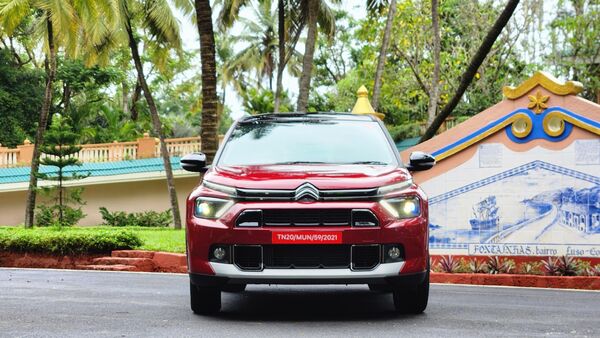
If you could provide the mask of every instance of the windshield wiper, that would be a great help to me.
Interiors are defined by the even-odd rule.
[[[378,161],[355,161],[357,162],[343,163],[342,164],[363,165],[389,165],[389,163]]]

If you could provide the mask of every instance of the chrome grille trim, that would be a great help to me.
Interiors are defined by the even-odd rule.
[[[245,189],[237,188],[236,191],[236,198],[240,200],[249,200],[266,201],[270,200],[279,201],[295,201],[296,189],[284,190]],[[319,190],[320,193],[318,201],[352,200],[375,200],[381,197],[378,193],[378,188],[370,188],[366,189],[331,190]]]

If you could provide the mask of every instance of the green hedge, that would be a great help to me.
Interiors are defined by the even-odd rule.
[[[119,211],[111,212],[104,207],[100,207],[99,210],[106,225],[116,227],[169,227],[172,220],[171,214],[171,210],[167,210],[163,212],[149,211],[134,213],[130,213]]]
[[[83,228],[78,229],[74,228],[36,228],[32,229],[16,228],[0,228],[0,251],[41,253],[61,255],[103,253],[107,253],[113,250],[126,249],[132,249],[141,246],[143,243],[139,236],[131,230],[113,229],[95,229],[91,230]]]

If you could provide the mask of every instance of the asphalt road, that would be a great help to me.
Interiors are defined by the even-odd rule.
[[[394,313],[390,294],[369,292],[366,286],[250,286],[244,294],[223,294],[223,313],[213,317],[195,316],[189,309],[188,297],[189,289],[187,275],[55,270],[13,269],[0,269],[0,336],[13,337],[39,336],[76,337],[171,337],[194,336],[214,337],[233,336],[289,336],[341,336],[360,337],[383,336],[479,337],[502,336],[600,336],[600,292],[465,286],[432,285],[429,308],[425,314],[405,316]]]

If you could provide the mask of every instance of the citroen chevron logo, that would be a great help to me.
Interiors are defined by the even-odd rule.
[[[309,183],[305,183],[297,188],[295,191],[295,200],[301,200],[307,198],[318,200],[320,199],[320,193],[318,189],[313,185]]]

